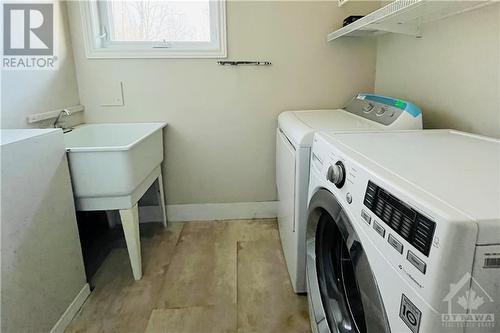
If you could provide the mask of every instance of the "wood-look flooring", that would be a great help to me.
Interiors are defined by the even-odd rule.
[[[114,249],[99,269],[91,282],[95,288],[81,310],[66,329],[67,333],[90,332],[205,333],[234,332],[242,333],[293,332],[310,332],[306,296],[293,294],[280,245],[276,219],[234,221],[173,223],[166,229],[158,227],[147,237],[141,237],[144,277],[139,281],[133,280],[126,248]]]

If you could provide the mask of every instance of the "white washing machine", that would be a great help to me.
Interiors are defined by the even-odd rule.
[[[359,130],[376,129],[381,130],[422,129],[422,115],[420,109],[409,102],[382,96],[367,94],[357,94],[344,109],[330,110],[290,111],[281,113],[278,119],[276,169],[277,185],[279,205],[278,218],[281,241],[292,285],[295,292],[305,292],[305,234],[307,214],[307,193],[309,173],[310,149],[314,132],[318,130]]]
[[[311,324],[314,332],[390,332],[405,333],[470,332],[487,333],[498,332],[500,316],[500,141],[449,130],[430,131],[405,131],[369,133],[320,133],[315,136],[312,151],[307,233],[307,279]]]

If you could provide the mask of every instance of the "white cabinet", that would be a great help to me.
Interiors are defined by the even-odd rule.
[[[1,279],[1,307],[2,311],[1,332],[49,332],[58,322],[73,301],[73,313],[77,310],[89,292],[86,280],[75,214],[72,191],[61,129],[23,129],[21,130],[2,130],[0,150],[1,168],[1,260],[2,264]]]

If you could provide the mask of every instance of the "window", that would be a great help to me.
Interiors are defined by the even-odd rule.
[[[87,57],[92,58],[217,58],[226,56],[225,11],[225,0],[179,0],[175,1],[165,0],[140,0],[136,1],[122,0],[94,1],[81,1],[80,5]]]

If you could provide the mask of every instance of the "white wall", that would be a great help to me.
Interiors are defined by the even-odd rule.
[[[38,71],[2,70],[1,81],[1,128],[16,128],[43,127],[48,124],[37,124],[29,125],[26,121],[27,116],[34,113],[39,113],[79,104],[79,97],[74,63],[68,27],[66,6],[64,2],[54,1],[54,30],[59,51],[57,55],[60,69],[56,70]]]
[[[286,109],[329,108],[342,106],[356,91],[373,91],[375,59],[374,41],[344,39],[330,45],[326,41],[327,33],[339,27],[349,12],[362,13],[374,8],[378,3],[364,3],[338,8],[335,1],[316,1],[299,2],[227,1],[228,60],[267,60],[274,64],[269,67],[222,67],[216,64],[216,59],[148,59],[89,60],[85,58],[77,2],[70,5],[71,26],[81,100],[86,107],[86,122],[168,121],[169,126],[166,132],[166,178],[167,200],[170,204],[242,202],[275,200],[275,133],[277,114]],[[108,91],[121,80],[124,84],[125,107],[103,107],[99,105],[107,98],[103,91]]]
[[[376,92],[382,94],[404,98],[414,102],[423,108],[424,116],[424,127],[429,128],[452,128],[489,136],[500,137],[500,3],[476,10],[425,25],[422,39],[392,34],[379,38],[377,47]]]

